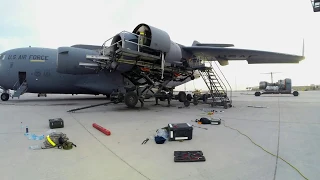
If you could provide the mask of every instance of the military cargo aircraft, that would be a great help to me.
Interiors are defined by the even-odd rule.
[[[146,94],[155,89],[158,91],[153,93],[155,98],[160,98],[171,99],[173,88],[196,78],[207,76],[208,81],[207,85],[213,96],[220,92],[212,77],[212,67],[208,67],[205,62],[218,61],[222,66],[227,65],[229,60],[246,60],[248,64],[289,63],[298,63],[305,58],[303,56],[254,50],[240,49],[232,48],[234,44],[206,44],[195,41],[191,46],[185,46],[172,41],[168,33],[155,27],[141,23],[131,32],[123,31],[105,41],[102,46],[80,44],[69,47],[60,47],[55,49],[31,47],[14,49],[3,52],[0,56],[0,86],[5,90],[1,95],[1,101],[7,101],[9,97],[8,89],[16,90],[12,97],[18,97],[25,92],[38,93],[81,94],[100,94],[111,95],[111,100],[119,102],[124,102],[129,107],[134,107],[139,100],[142,104]],[[179,93],[179,101],[185,101],[185,94]]]
[[[90,74],[85,73],[75,74],[65,74],[57,72],[57,49],[30,47],[18,48],[6,51],[0,54],[0,92],[4,92],[1,95],[1,100],[6,101],[10,99],[9,90],[15,90],[11,97],[18,97],[25,93],[38,93],[38,96],[49,94],[91,94],[96,95],[101,94],[109,96],[113,90],[118,88],[118,84],[123,84],[126,80],[118,77],[116,73],[111,73],[107,71]],[[170,82],[167,86],[175,87],[192,80],[188,78],[182,82]],[[198,78],[200,77],[199,73],[195,71],[195,77]],[[78,49],[82,51],[86,49]]]

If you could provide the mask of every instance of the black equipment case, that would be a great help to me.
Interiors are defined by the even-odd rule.
[[[49,125],[50,129],[61,128],[65,127],[64,126],[64,123],[62,119],[61,118],[58,118],[54,119],[49,119]]]
[[[188,123],[177,123],[175,124],[168,124],[169,141],[182,140],[191,140],[192,138],[193,131],[193,127]]]

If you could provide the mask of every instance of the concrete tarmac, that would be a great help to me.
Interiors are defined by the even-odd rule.
[[[241,93],[233,93],[233,107],[225,110],[221,107],[211,108],[208,104],[191,105],[187,108],[177,108],[183,104],[173,100],[173,107],[164,107],[167,102],[159,102],[164,106],[154,106],[154,101],[147,102],[144,108],[132,110],[121,104],[96,107],[71,113],[65,112],[71,109],[83,106],[107,102],[102,96],[76,95],[50,95],[38,98],[35,94],[26,94],[17,99],[11,99],[6,102],[0,102],[0,142],[2,146],[0,154],[0,167],[1,179],[10,180],[68,180],[72,179],[97,180],[116,180],[120,179],[141,180],[147,179],[158,180],[211,180],[215,179],[224,180],[252,179],[256,180],[285,179],[296,180],[305,179],[293,168],[282,160],[271,155],[252,143],[247,137],[242,135],[236,130],[228,128],[223,125],[200,125],[190,121],[204,117],[222,118],[226,125],[236,129],[249,137],[252,141],[272,154],[278,155],[297,169],[308,179],[318,180],[320,173],[318,163],[320,159],[319,144],[320,134],[320,117],[319,113],[320,101],[320,92],[313,92],[301,92],[297,98],[291,95],[263,95],[257,98],[253,94]],[[51,149],[39,150],[31,150],[27,148],[32,145],[42,144],[43,141],[29,140],[24,136],[25,128],[21,128],[21,123],[29,128],[29,132],[40,135],[49,130],[49,118],[63,118],[66,127],[56,130],[66,134],[77,146],[70,150]],[[170,123],[183,123],[184,121],[196,126],[208,128],[208,131],[194,126],[193,133],[193,139],[181,142],[177,141],[167,141],[163,144],[156,144],[153,138],[156,130],[166,126]],[[174,162],[174,151],[201,150],[206,158],[206,162],[190,162],[178,163]],[[110,136],[106,136],[91,126],[94,122],[112,131]],[[212,116],[207,115],[206,111],[214,109],[218,111]],[[151,139],[145,144],[140,145],[145,138]]]

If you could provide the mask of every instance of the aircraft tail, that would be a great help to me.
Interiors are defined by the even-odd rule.
[[[232,44],[217,44],[205,43],[201,43],[195,40],[194,40],[192,44],[192,46],[202,46],[217,47],[234,47],[234,45]]]

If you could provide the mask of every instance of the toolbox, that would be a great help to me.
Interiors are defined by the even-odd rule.
[[[193,131],[193,127],[188,123],[174,123],[176,124],[171,123],[173,124],[168,124],[169,141],[184,140],[191,140],[192,138]]]
[[[62,119],[61,118],[58,118],[54,119],[49,119],[49,125],[50,129],[61,128],[65,127],[64,126],[64,123]]]

